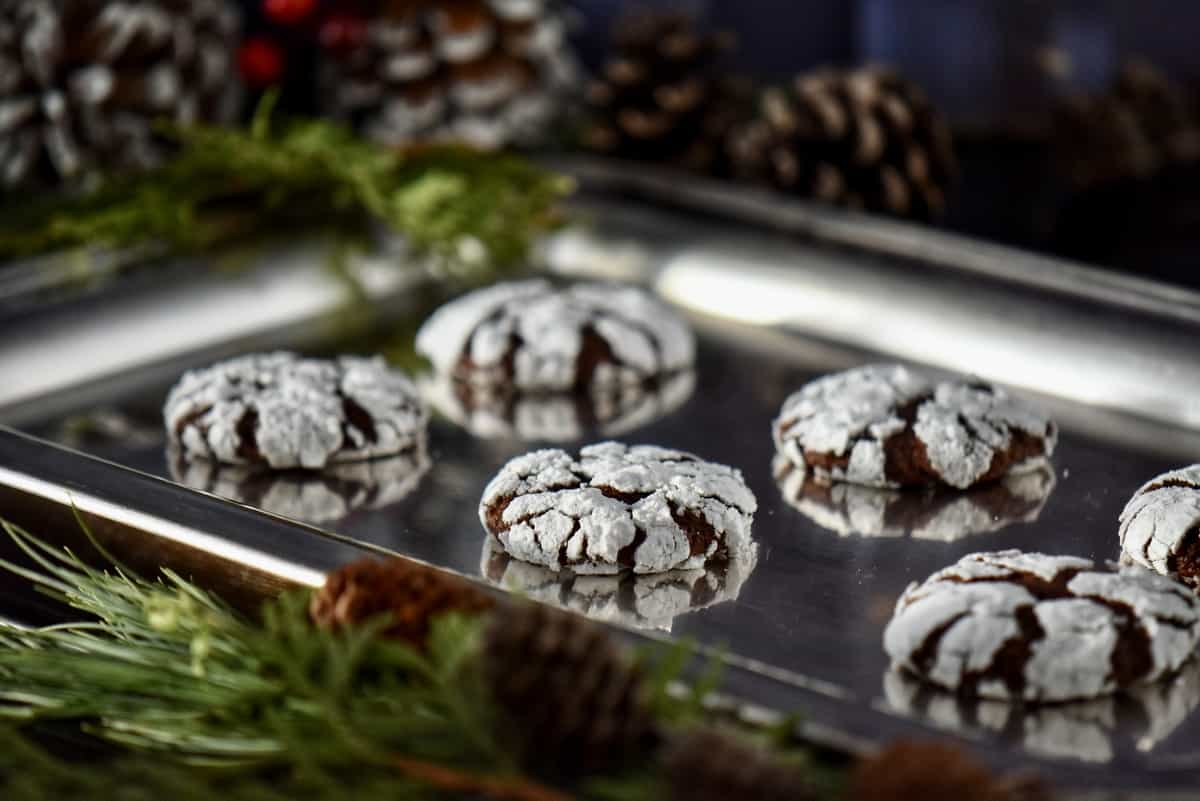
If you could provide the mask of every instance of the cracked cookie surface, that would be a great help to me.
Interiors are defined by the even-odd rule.
[[[319,469],[328,465],[399,454],[416,447],[424,439],[429,413],[408,376],[387,366],[381,358],[341,357],[335,360],[303,358],[293,353],[278,352],[237,357],[202,369],[187,372],[171,390],[163,407],[168,438],[186,458],[245,465],[263,464],[275,469]]]
[[[690,367],[695,359],[694,335],[681,317],[645,290],[631,286],[591,283],[559,287],[543,279],[499,284],[471,292],[439,308],[422,326],[416,338],[416,350],[431,361],[437,373],[474,386],[501,387],[524,392],[584,392],[593,387],[642,382]]]
[[[479,509],[480,521],[506,552],[517,559],[554,570],[568,570],[582,574],[648,573],[701,568],[710,562],[728,559],[732,551],[753,547],[749,532],[757,503],[738,470],[702,460],[692,454],[654,446],[607,442],[583,447],[577,458],[560,449],[538,450],[510,460],[485,488]]]
[[[931,381],[899,365],[870,365],[826,376],[809,383],[786,399],[771,431],[778,451],[798,469],[820,478],[877,487],[895,487],[941,485],[964,489],[1043,464],[1053,451],[1058,434],[1052,421],[994,385],[976,381]]]
[[[1135,563],[1159,573],[1173,577],[1193,587],[1200,587],[1200,463],[1156,477],[1137,490],[1120,515],[1119,537],[1124,556]]]
[[[884,647],[895,669],[904,670],[925,682],[972,697],[1048,702],[1088,699],[1149,683],[1180,669],[1200,641],[1200,600],[1184,586],[1136,566],[1109,569],[1077,557],[1008,551],[972,554],[905,590],[884,633]]]

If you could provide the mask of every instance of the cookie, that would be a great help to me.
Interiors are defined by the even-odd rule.
[[[892,710],[952,732],[977,738],[981,734],[998,737],[1040,757],[1075,759],[1093,763],[1109,763],[1122,754],[1144,753],[1170,737],[1200,704],[1200,662],[1191,658],[1177,675],[1115,695],[1084,701],[1056,704],[1021,705],[1005,701],[966,698],[926,685],[899,671],[886,671],[883,684],[885,699]]]
[[[627,569],[640,574],[703,568],[707,563],[730,559],[730,553],[752,546],[749,534],[757,502],[737,469],[704,461],[687,453],[649,445],[629,446],[612,441],[584,447],[577,458],[559,449],[538,450],[510,460],[486,487],[479,508],[480,521],[506,552],[517,559],[554,570],[567,570],[582,574],[615,574]]]
[[[1057,434],[1053,422],[999,388],[982,382],[950,381],[932,382],[898,365],[869,365],[814,380],[786,399],[772,429],[777,450],[799,468],[827,480],[845,481],[874,487],[943,486],[964,489],[1043,464],[1053,451]]]
[[[176,452],[169,460],[172,478],[178,483],[282,516],[310,523],[326,523],[342,519],[356,510],[380,508],[403,500],[417,487],[430,464],[426,448],[422,445],[399,455],[358,462],[332,464],[321,470],[274,470],[260,466],[224,465],[205,460],[186,459]]]
[[[1200,586],[1200,464],[1159,475],[1137,490],[1120,515],[1119,537],[1123,553],[1128,560],[1159,573],[1171,576],[1193,587]]]
[[[604,437],[618,436],[656,421],[676,410],[691,396],[695,385],[695,371],[687,370],[643,383],[614,385],[587,393],[496,393],[443,377],[429,377],[418,382],[423,394],[432,406],[453,422],[481,438],[500,438],[554,442],[576,441],[595,434]]]
[[[1055,473],[1046,465],[1030,471],[1006,475],[997,481],[963,491],[940,488],[919,491],[877,488],[841,482],[829,483],[797,469],[789,460],[777,454],[772,464],[775,477],[785,501],[817,524],[842,536],[887,537],[905,537],[950,542],[973,535],[997,531],[1013,524],[1037,520],[1056,483]]]
[[[588,283],[559,288],[543,279],[500,284],[466,294],[439,309],[423,324],[416,338],[417,352],[429,359],[437,373],[474,386],[505,387],[518,392],[584,392],[598,386],[638,383],[691,367],[695,358],[695,342],[689,327],[679,316],[647,292],[631,286]]]
[[[757,548],[753,546],[735,551],[728,560],[710,562],[703,569],[677,570],[654,574],[580,575],[565,571],[556,571],[511,558],[490,536],[485,541],[481,562],[481,573],[492,584],[530,599],[558,606],[595,619],[641,629],[653,629],[669,632],[680,615],[736,599],[744,583],[757,565]]]
[[[424,437],[429,415],[411,380],[377,358],[341,357],[335,360],[310,359],[284,352],[242,356],[185,374],[169,393],[163,410],[168,438],[187,459],[204,459],[227,464],[266,465],[275,469],[299,468],[319,469],[331,464],[399,454],[415,447]]]
[[[1200,636],[1200,600],[1185,587],[1134,565],[1113,570],[1080,558],[1008,551],[972,554],[905,590],[885,631],[884,646],[895,668],[906,670],[923,681],[971,697],[1048,702],[1089,699],[1155,681],[1179,669],[1194,651]]]

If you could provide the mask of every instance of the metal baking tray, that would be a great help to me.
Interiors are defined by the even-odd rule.
[[[1128,790],[1139,798],[1188,798],[1200,752],[1200,673],[1188,670],[1167,686],[1094,703],[1030,709],[961,703],[889,676],[880,636],[903,587],[973,551],[1017,548],[1106,559],[1117,557],[1116,515],[1140,482],[1200,455],[1200,362],[1192,355],[1200,324],[1200,299],[1189,293],[929,231],[641,173],[572,163],[585,188],[575,205],[577,224],[544,243],[542,265],[555,273],[643,281],[688,313],[701,338],[695,379],[655,396],[635,398],[601,424],[569,403],[509,410],[511,414],[468,420],[452,408],[434,420],[427,457],[316,477],[264,477],[180,464],[164,447],[159,410],[167,387],[183,369],[246,346],[288,345],[323,353],[338,346],[294,325],[275,325],[248,340],[202,343],[141,357],[126,331],[139,324],[100,308],[70,321],[76,336],[108,336],[127,344],[120,370],[74,382],[70,341],[46,358],[46,375],[0,401],[0,421],[28,433],[0,430],[0,488],[136,518],[140,528],[288,580],[311,583],[362,547],[404,554],[658,638],[688,637],[728,658],[734,691],[760,704],[803,711],[808,734],[859,745],[934,728],[963,736],[996,762],[1032,764],[1065,787]],[[607,437],[678,447],[742,469],[760,504],[753,530],[760,549],[756,564],[662,578],[572,579],[510,562],[489,548],[475,513],[482,487],[507,458],[549,442],[569,447]],[[787,393],[822,373],[884,358],[973,373],[1010,385],[1051,411],[1063,433],[1051,470],[972,494],[922,496],[803,489],[776,478],[769,424]],[[20,342],[0,343],[0,374],[30,359]],[[215,311],[182,306],[160,316],[182,327]],[[410,314],[420,316],[428,299],[409,292]]]

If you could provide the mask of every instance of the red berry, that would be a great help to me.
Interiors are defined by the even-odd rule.
[[[362,17],[352,12],[342,10],[333,12],[326,17],[319,28],[318,37],[321,47],[336,56],[346,56],[361,47],[366,37],[366,22]]]
[[[311,15],[315,9],[317,4],[316,0],[263,0],[263,12],[267,18],[281,25],[293,25],[303,21]]]
[[[279,45],[270,38],[260,36],[246,39],[240,47],[238,53],[239,68],[244,80],[250,85],[256,88],[263,88],[278,83],[285,69],[285,56]]]

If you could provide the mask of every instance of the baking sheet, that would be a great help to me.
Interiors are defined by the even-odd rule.
[[[1015,548],[1109,559],[1117,556],[1116,517],[1131,492],[1147,478],[1188,460],[1189,439],[1183,436],[1173,451],[1166,428],[1144,449],[1083,433],[1067,418],[1051,470],[981,494],[925,497],[825,493],[796,502],[796,487],[781,487],[774,474],[769,424],[787,393],[824,372],[881,358],[877,355],[789,336],[787,348],[761,331],[694,316],[701,338],[695,383],[689,396],[651,410],[663,416],[621,432],[620,440],[677,447],[742,469],[760,504],[753,531],[760,548],[756,565],[731,565],[723,575],[685,574],[665,578],[572,579],[507,561],[490,548],[475,513],[484,484],[509,457],[551,442],[572,448],[605,436],[594,429],[573,437],[563,409],[524,419],[550,421],[551,438],[477,437],[440,414],[433,422],[427,459],[375,466],[361,474],[268,480],[231,471],[181,467],[164,446],[158,414],[167,385],[144,388],[26,426],[30,431],[116,463],[294,517],[363,542],[418,558],[619,624],[692,639],[764,665],[787,681],[834,700],[846,715],[885,713],[913,717],[1051,760],[1085,782],[1166,782],[1200,758],[1200,719],[1189,713],[1200,701],[1200,680],[1191,673],[1139,697],[1022,713],[1006,706],[974,709],[889,677],[880,639],[895,600],[905,586],[973,551]]]
[[[630,399],[601,430],[579,425],[573,403],[526,407],[511,421],[475,417],[484,438],[464,430],[461,412],[435,418],[426,455],[350,468],[321,478],[251,475],[176,462],[164,447],[159,410],[169,384],[185,369],[241,349],[283,345],[319,353],[333,351],[297,313],[292,321],[255,275],[215,293],[175,293],[172,306],[147,292],[138,315],[119,302],[75,312],[66,328],[50,319],[34,350],[14,338],[0,343],[0,375],[24,377],[47,365],[61,374],[46,393],[0,394],[0,421],[148,475],[130,473],[0,432],[0,466],[50,498],[81,491],[230,541],[227,553],[275,551],[282,572],[299,570],[310,583],[355,550],[317,530],[424,560],[656,636],[687,637],[729,655],[731,689],[761,703],[802,708],[806,730],[876,742],[933,725],[966,736],[998,763],[1035,759],[1040,769],[1065,784],[1093,788],[1135,788],[1140,801],[1165,788],[1189,792],[1200,757],[1199,672],[1142,693],[1086,704],[1024,710],[1006,705],[966,705],[888,676],[880,634],[903,587],[973,551],[1013,547],[1107,559],[1117,556],[1116,517],[1131,492],[1152,474],[1195,461],[1200,451],[1200,361],[1192,356],[1200,324],[1200,296],[913,228],[731,192],[694,191],[689,181],[642,188],[655,202],[586,193],[574,204],[579,225],[545,243],[548,266],[561,273],[622,278],[646,283],[688,312],[702,338],[697,374],[660,396]],[[572,579],[521,566],[489,551],[475,512],[483,485],[509,457],[552,442],[570,448],[606,437],[677,447],[742,468],[760,504],[753,531],[760,548],[756,563],[652,579]],[[1051,471],[984,493],[923,498],[838,491],[805,496],[775,480],[769,424],[786,394],[817,375],[883,358],[975,372],[1010,385],[1049,409],[1064,433]],[[279,317],[250,339],[216,342],[217,329],[194,323],[223,318],[250,302]],[[297,527],[249,513],[218,496],[311,524]],[[175,332],[171,353],[156,349],[155,325]],[[420,317],[416,292],[390,307]],[[119,341],[121,372],[98,366]],[[181,319],[208,333],[190,347]],[[295,286],[278,264],[280,287]],[[668,200],[692,207],[670,212]]]

